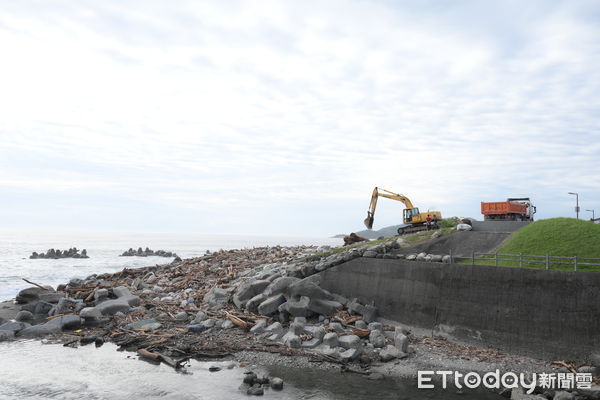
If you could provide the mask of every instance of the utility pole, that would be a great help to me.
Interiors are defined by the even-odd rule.
[[[576,205],[575,209],[576,213],[576,218],[579,219],[579,212],[580,210],[578,202],[578,193],[570,192],[568,192],[568,194],[577,196],[576,197]]]
[[[591,212],[592,212],[592,221],[596,220],[595,219],[595,213],[594,209],[588,210],[590,209],[586,209],[586,211]]]

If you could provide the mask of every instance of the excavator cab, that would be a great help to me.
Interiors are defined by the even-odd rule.
[[[418,221],[420,213],[419,214],[419,209],[415,207],[416,208],[408,208],[403,210],[403,219],[405,224],[409,224],[419,222],[421,221]],[[413,219],[416,217],[414,221]]]

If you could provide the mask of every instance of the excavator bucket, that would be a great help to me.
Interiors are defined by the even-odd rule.
[[[365,225],[368,229],[372,229],[373,224],[374,220],[374,217],[372,215],[368,215],[366,219],[365,217],[364,223]]]

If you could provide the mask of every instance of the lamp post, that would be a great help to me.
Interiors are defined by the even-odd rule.
[[[576,197],[576,205],[575,209],[576,213],[576,218],[579,219],[579,211],[580,209],[578,203],[578,193],[570,192],[568,192],[568,194],[577,196]]]
[[[594,209],[588,210],[590,209],[585,209],[587,210],[585,211],[592,212],[592,221],[596,220],[595,219],[595,216]]]

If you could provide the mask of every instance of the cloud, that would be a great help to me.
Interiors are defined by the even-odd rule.
[[[563,215],[566,192],[581,190],[591,208],[600,194],[596,162],[600,153],[598,121],[600,79],[595,70],[600,60],[598,13],[595,3],[488,3],[483,7],[468,1],[449,4],[365,2],[177,2],[55,2],[51,5],[14,2],[0,5],[0,45],[5,53],[0,68],[0,191],[59,202],[60,196],[86,196],[87,205],[117,219],[131,213],[151,215],[164,209],[180,230],[198,230],[187,223],[210,219],[221,233],[278,232],[281,217],[289,234],[325,234],[357,229],[373,185],[408,194],[421,208],[436,207],[448,215],[479,215],[479,200],[493,201],[512,196],[530,196],[541,201],[540,216]],[[398,215],[394,206],[382,205],[382,224],[395,223]],[[307,227],[306,212],[328,222]],[[39,207],[29,220],[10,220],[11,225],[35,224]],[[93,199],[119,198],[123,207]],[[22,211],[32,203],[10,204],[10,208]]]

